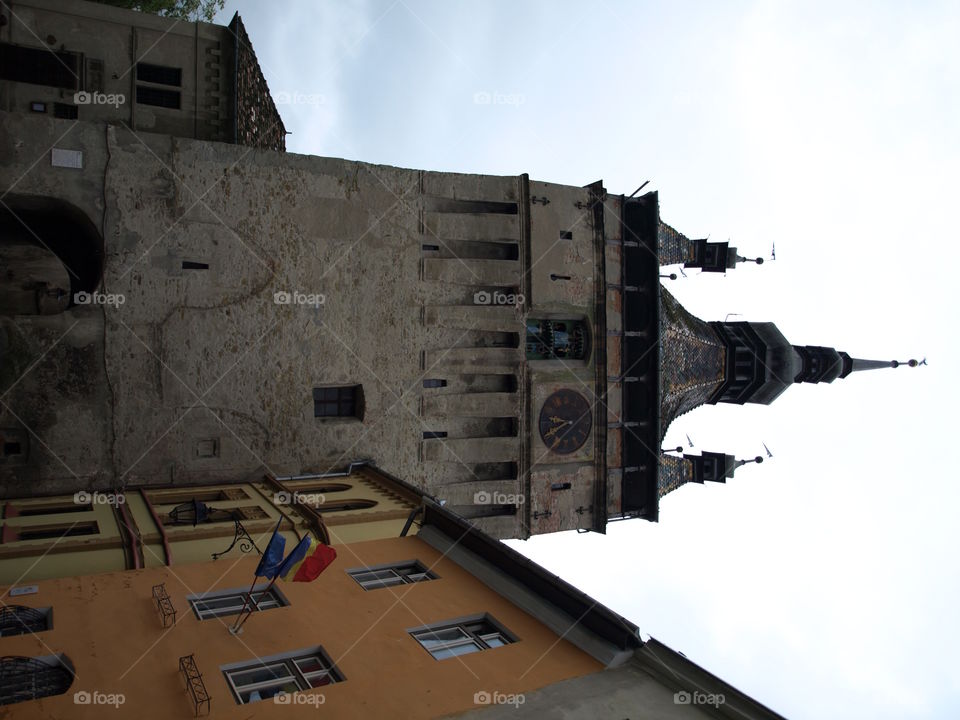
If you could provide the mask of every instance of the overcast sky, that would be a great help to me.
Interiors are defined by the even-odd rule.
[[[960,112],[960,4],[948,2],[500,3],[418,2],[321,3],[229,1],[218,23],[240,10],[273,94],[298,101],[279,108],[289,131],[288,150],[413,168],[509,175],[581,186],[602,178],[610,193],[630,193],[646,179],[660,192],[662,218],[689,236],[732,241],[744,254],[768,256],[775,241],[777,260],[717,277],[691,273],[667,286],[686,307],[703,319],[773,321],[794,344],[831,345],[863,358],[929,358],[930,367],[863,372],[828,385],[793,386],[771,406],[699,408],[671,425],[666,445],[684,444],[689,433],[697,448],[754,457],[767,444],[775,456],[761,466],[746,466],[727,485],[687,486],[662,500],[659,525],[639,520],[611,524],[607,535],[563,533],[510,544],[721,677],[787,716],[798,718],[954,718],[960,715],[960,571],[958,567],[960,489],[953,416],[957,400],[957,208]],[[490,104],[477,104],[477,93],[490,93]]]

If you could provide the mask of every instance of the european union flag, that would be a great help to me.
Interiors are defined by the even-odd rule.
[[[265,551],[262,556],[256,570],[255,576],[273,579],[277,577],[282,563],[285,547],[285,539],[279,532],[279,528],[280,522],[278,521],[277,527],[274,532]]]

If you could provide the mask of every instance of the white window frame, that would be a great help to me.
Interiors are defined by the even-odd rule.
[[[518,640],[499,623],[487,614],[469,618],[459,619],[408,630],[412,637],[438,661],[461,655],[495,648],[514,643]],[[444,640],[440,639],[439,633],[452,630],[461,632],[459,637]]]
[[[366,567],[348,569],[346,572],[366,591],[388,587],[393,587],[420,582],[437,579],[437,575],[427,569],[419,560],[405,561]]]
[[[196,617],[201,620],[239,615],[243,607],[249,588],[234,588],[187,596],[187,600]],[[289,602],[275,586],[271,588],[268,594],[264,594],[268,587],[268,583],[255,586],[251,594],[251,600],[247,604],[247,610],[255,606],[258,600],[257,611],[261,611],[288,606]],[[229,600],[234,599],[233,604],[219,608],[200,608],[206,602],[217,600]]]
[[[281,689],[293,683],[296,687],[296,691],[307,691],[346,680],[320,646],[314,647],[220,667],[238,705],[269,699],[288,691]],[[241,674],[269,668],[278,668],[273,678],[249,683],[238,684],[237,676]],[[321,668],[317,670],[305,671],[300,664],[306,661],[318,662]],[[272,694],[243,700],[244,694],[276,691]],[[329,682],[315,683],[324,678]]]

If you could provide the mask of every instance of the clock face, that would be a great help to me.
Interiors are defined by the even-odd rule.
[[[550,395],[545,402],[541,410],[539,420],[539,431],[544,444],[554,452],[561,454],[569,454],[582,447],[588,438],[592,427],[592,417],[593,411],[587,399],[578,392],[567,389],[561,389]]]

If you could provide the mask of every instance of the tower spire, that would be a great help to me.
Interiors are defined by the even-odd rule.
[[[813,346],[793,346],[794,350],[801,359],[803,366],[793,381],[810,383],[825,382],[831,382],[838,377],[845,378],[853,372],[886,368],[896,368],[902,365],[916,367],[921,364],[916,359],[911,359],[905,362],[894,360],[889,361],[869,360],[853,358],[846,352],[838,352],[832,348]]]

